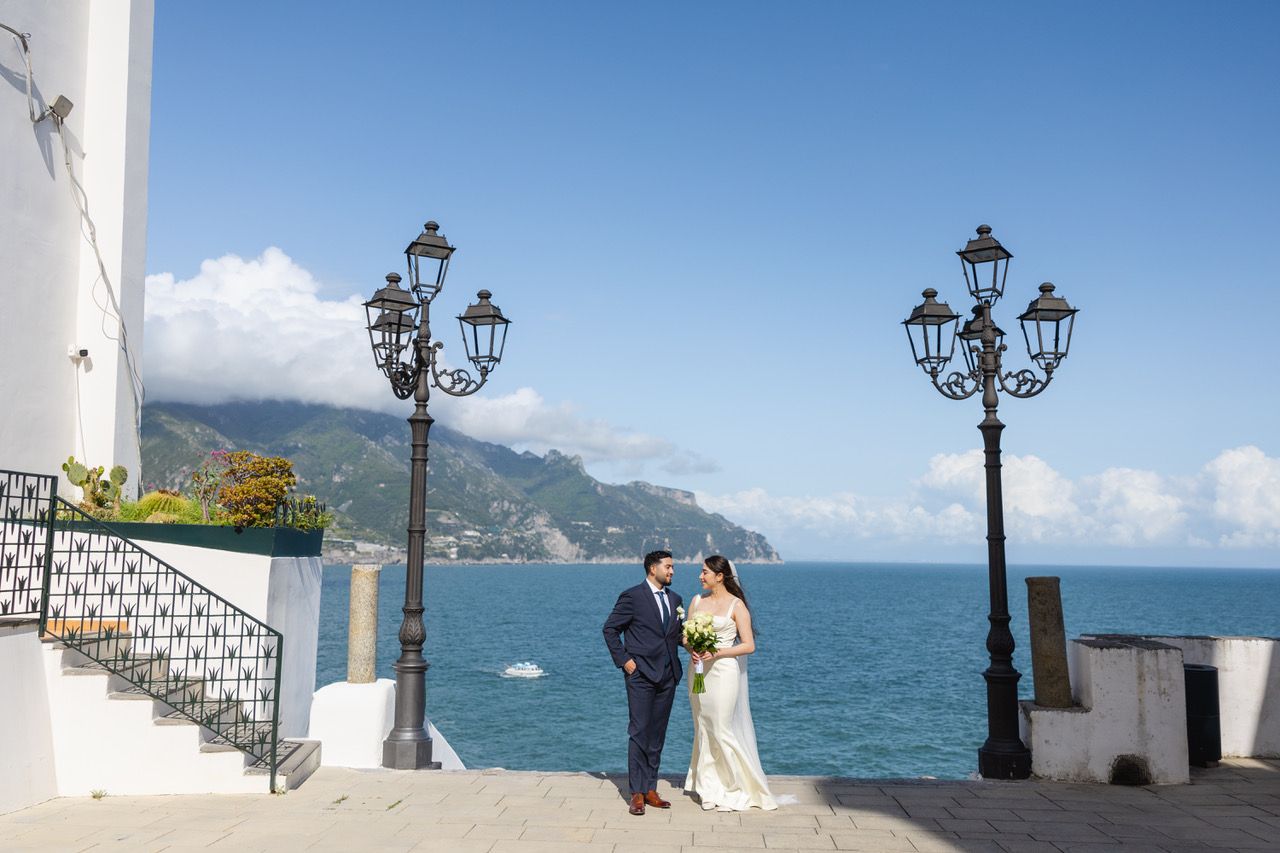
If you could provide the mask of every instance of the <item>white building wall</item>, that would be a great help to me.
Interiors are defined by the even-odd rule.
[[[6,203],[0,207],[0,312],[6,329],[0,340],[0,467],[53,474],[69,454],[93,465],[124,464],[131,472],[130,495],[136,487],[141,464],[133,395],[120,343],[120,322],[101,308],[112,304],[95,254],[84,235],[88,228],[77,207],[64,161],[63,142],[50,118],[34,126],[29,122],[23,53],[11,34],[0,30],[0,192]],[[123,318],[136,368],[141,357],[153,0],[116,0],[104,4],[77,0],[11,0],[0,7],[0,22],[29,35],[38,113],[62,94],[75,104],[64,128],[74,174],[81,184],[109,281]],[[89,358],[78,362],[67,356],[69,346],[89,349]],[[75,497],[75,490],[63,480],[60,492]]]
[[[0,814],[18,810],[58,796],[54,756],[54,745],[44,670],[36,623],[28,621],[24,623],[0,623],[0,752],[3,756],[4,771],[0,773]]]

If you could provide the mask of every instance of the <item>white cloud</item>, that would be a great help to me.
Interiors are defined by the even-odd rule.
[[[1210,478],[1213,495],[1212,511],[1215,517],[1229,528],[1220,534],[1219,543],[1231,547],[1280,547],[1280,459],[1268,457],[1257,447],[1247,446],[1223,452],[1206,467],[1206,475]]]
[[[232,400],[286,399],[404,413],[408,404],[396,399],[372,361],[361,297],[354,295],[336,302],[319,298],[319,282],[281,250],[273,246],[251,261],[232,255],[204,261],[195,277],[179,281],[170,272],[147,276],[144,370],[148,399],[210,404]],[[660,438],[618,428],[605,421],[582,416],[570,402],[550,403],[530,387],[503,395],[478,394],[461,405],[443,394],[433,397],[433,411],[445,414],[450,425],[476,438],[540,452],[554,448],[590,462],[617,463],[639,475],[649,463],[671,474],[716,471],[717,465]]]
[[[1002,482],[1006,533],[1017,541],[1062,546],[1159,547],[1203,550],[1213,542],[1226,549],[1280,548],[1280,462],[1253,445],[1223,451],[1192,478],[1168,478],[1156,472],[1117,467],[1072,481],[1037,456],[1003,456]],[[821,538],[832,541],[932,542],[938,545],[972,544],[986,534],[985,475],[982,451],[936,455],[906,497],[874,500],[849,493],[820,496],[775,496],[756,488],[727,495],[697,494],[700,504],[781,541]]]
[[[179,282],[169,272],[146,277],[146,323],[144,335],[144,377],[150,399],[203,403],[280,398],[386,410],[389,394],[374,367],[364,329],[364,308],[356,295],[340,302],[320,300],[316,280],[277,248],[269,248],[257,259],[245,260],[233,255],[203,262],[196,276]]]
[[[621,463],[625,469],[630,464],[658,461],[661,469],[669,473],[703,473],[719,469],[713,462],[681,449],[666,440],[645,434],[618,429],[604,420],[583,418],[570,403],[549,404],[533,388],[522,388],[508,395],[488,398],[475,398],[451,413],[451,425],[476,438],[538,452],[554,449],[583,456],[584,461]]]

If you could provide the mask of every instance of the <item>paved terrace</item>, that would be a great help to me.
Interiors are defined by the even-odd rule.
[[[796,795],[800,802],[771,813],[705,813],[666,781],[659,785],[674,807],[631,817],[619,789],[625,779],[590,774],[487,771],[442,773],[321,769],[303,787],[284,796],[184,796],[63,798],[0,817],[0,849],[42,851],[366,851],[473,851],[477,853],[679,853],[692,850],[828,850],[1026,853],[1128,853],[1280,849],[1280,761],[1232,760],[1213,770],[1194,772],[1192,785],[1141,788],[1037,782],[869,781],[807,777],[772,777],[774,792]]]

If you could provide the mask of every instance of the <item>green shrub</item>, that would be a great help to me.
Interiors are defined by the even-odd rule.
[[[233,451],[225,455],[227,467],[222,476],[217,500],[226,512],[227,520],[233,525],[247,527],[270,527],[276,524],[276,509],[285,499],[296,482],[290,461],[281,457],[265,457],[249,451]]]
[[[310,531],[328,528],[333,522],[333,513],[313,495],[307,495],[300,497],[289,497],[276,507],[275,518],[276,526],[289,527],[303,531]]]
[[[201,522],[210,524],[216,511],[215,505],[228,465],[228,450],[214,450],[191,475],[191,483],[195,498],[201,510]]]

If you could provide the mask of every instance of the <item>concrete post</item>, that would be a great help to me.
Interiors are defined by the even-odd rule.
[[[377,628],[378,618],[378,588],[381,566],[377,564],[358,564],[352,566],[350,592],[348,644],[348,682],[356,684],[371,683],[375,681]]]
[[[1056,577],[1027,577],[1026,581],[1028,589],[1028,616],[1031,642],[1030,646],[1034,681],[1035,703],[1041,707],[1068,708],[1072,706],[1071,688],[1067,663],[1065,634],[1060,593],[1060,579]]]

